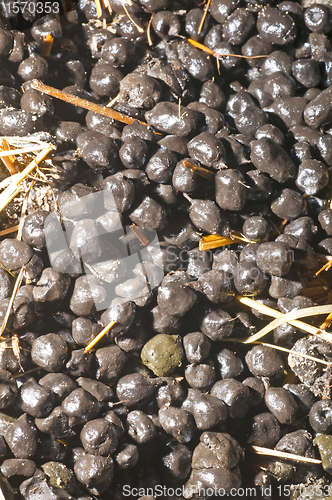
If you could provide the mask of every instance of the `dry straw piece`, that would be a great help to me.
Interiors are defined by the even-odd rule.
[[[41,54],[43,57],[47,57],[50,56],[51,51],[53,44],[54,38],[50,33],[43,38],[43,44]]]
[[[317,306],[296,310],[286,314],[280,312],[266,306],[246,297],[237,296],[237,299],[240,303],[256,309],[264,314],[277,318],[271,322],[258,332],[250,337],[244,340],[243,343],[251,343],[261,338],[279,326],[285,323],[289,323],[294,326],[313,335],[316,335],[328,342],[332,342],[332,334],[321,330],[321,329],[297,320],[299,318],[314,316],[322,314],[328,314],[332,312],[332,305]]]
[[[246,450],[253,453],[266,456],[275,457],[287,460],[306,463],[311,464],[320,464],[323,462],[320,460],[306,457],[286,452],[279,451],[263,447],[255,446],[251,445],[246,446]]]
[[[10,175],[14,175],[20,172],[16,159],[6,138],[5,137],[1,139],[0,148],[0,153],[5,153],[5,154],[1,156],[2,161],[6,167]]]
[[[78,97],[50,86],[46,85],[40,81],[36,80],[32,80],[31,84],[31,88],[51,96],[58,99],[66,102],[83,108],[103,115],[126,124],[132,124],[136,119],[123,114],[109,108]],[[145,122],[137,120],[143,125],[147,126],[149,125]]]
[[[149,244],[149,241],[135,224],[130,225],[130,227],[132,231],[143,245],[145,246]]]
[[[253,341],[252,344],[264,346],[290,354],[293,356],[297,356],[305,358],[320,364],[322,364],[326,366],[330,365],[330,363],[326,361],[304,353],[296,351],[277,345],[258,341]],[[228,337],[223,339],[220,341],[227,342],[235,342],[244,344],[245,343],[243,339]]]
[[[262,329],[254,335],[252,340],[247,339],[249,340],[245,343],[249,343],[253,340],[257,340],[273,330],[284,323],[299,318],[321,315],[322,314],[327,314],[332,312],[332,305],[327,305],[323,306],[316,306],[293,311],[284,315],[284,316],[276,319]],[[332,334],[321,330],[318,328],[312,327],[316,330],[312,333],[319,336],[328,342],[332,342]],[[306,331],[309,331],[311,325],[306,325]],[[303,326],[300,327],[303,329]]]
[[[0,237],[5,235],[10,234],[14,232],[18,231],[19,227],[19,225],[14,225],[16,226],[13,226],[4,230],[0,231]]]
[[[16,281],[13,290],[4,318],[0,331],[0,336],[2,335],[7,325],[8,320],[10,315],[12,311],[13,304],[17,294],[19,288],[22,282],[25,269],[26,268],[22,267],[16,279]]]
[[[154,15],[154,13],[153,12],[148,23],[147,30],[147,38],[149,46],[152,46],[153,44],[151,37],[151,26]]]
[[[116,323],[116,321],[112,321],[108,323],[108,324],[90,343],[86,346],[84,350],[84,354],[88,353],[109,331]]]
[[[192,45],[197,48],[205,52],[214,57],[218,60],[227,57],[234,57],[248,59],[250,59],[265,58],[269,56],[265,55],[247,56],[243,55],[230,53],[221,54],[217,52],[214,51],[208,47],[192,39],[183,37],[184,38]]]
[[[244,242],[248,244],[253,242],[244,237],[242,234],[234,231],[229,237],[225,237],[217,234],[214,234],[203,236],[199,244],[199,250],[202,251],[210,250],[221,247],[237,243]]]
[[[95,0],[96,9],[97,13],[97,17],[100,18],[102,15],[102,9],[100,0]]]
[[[135,22],[134,20],[131,16],[127,8],[122,0],[120,0],[120,2],[125,12],[129,19],[133,24],[135,26],[139,33],[144,33],[144,29]]]
[[[200,34],[202,30],[204,24],[208,11],[208,10],[210,6],[211,0],[208,0],[205,8],[204,11],[200,24],[198,29],[197,34]]]
[[[207,169],[189,161],[190,160],[184,160],[183,163],[184,166],[189,168],[195,173],[205,178],[210,181],[214,181],[215,175],[215,173]]]
[[[27,166],[21,173],[15,175],[15,177],[10,183],[7,187],[0,195],[0,211],[2,211],[9,202],[20,192],[20,188],[19,184],[31,173],[33,169],[37,167],[40,162],[45,159],[45,157],[54,149],[53,146],[46,149],[43,149]]]

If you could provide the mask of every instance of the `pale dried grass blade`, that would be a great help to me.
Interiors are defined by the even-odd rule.
[[[144,29],[135,22],[131,16],[127,8],[122,0],[120,0],[120,4],[121,3],[124,10],[126,14],[130,20],[132,22],[139,32],[140,33],[144,33]],[[128,4],[131,5],[133,4],[129,4],[129,2],[128,1]]]
[[[19,225],[14,225],[16,226],[13,226],[4,230],[0,231],[0,237],[4,236],[8,234],[10,234],[14,232],[18,231],[19,227]]]
[[[258,341],[254,341],[253,344],[257,345],[261,345],[290,354],[296,356],[302,357],[323,365],[328,366],[330,363],[325,360],[323,360],[319,358],[289,349],[278,345],[262,342]],[[244,339],[234,338],[229,337],[227,338],[222,339],[222,341],[227,342],[231,342],[244,343],[243,340]]]
[[[17,335],[15,334],[13,334],[12,339],[12,347],[14,355],[17,358],[19,366],[22,372],[24,372],[24,369],[21,363],[20,352],[19,340]]]
[[[10,174],[10,175],[14,175],[16,174],[20,171],[15,158],[12,153],[11,148],[6,138],[2,138],[1,141],[0,148],[0,152],[4,152],[8,154],[2,157],[2,161]]]
[[[296,310],[286,314],[276,319],[267,325],[258,332],[251,337],[245,340],[244,343],[251,343],[256,340],[258,340],[282,324],[287,323],[298,318],[302,318],[306,317],[315,316],[323,314],[328,314],[332,312],[332,305],[324,305],[322,306],[317,306]],[[317,328],[311,326],[304,323],[301,327],[302,331],[304,329],[303,326],[306,325],[306,331],[313,334],[318,336],[329,342],[332,342],[332,334],[330,334]],[[308,331],[312,328],[316,330],[314,332]]]
[[[327,365],[331,364],[326,361],[304,353],[299,352],[276,345],[263,342],[254,342],[255,344],[259,344],[268,347],[296,356],[302,357],[310,360],[320,364]]]
[[[30,173],[33,169],[37,167],[40,162],[52,151],[53,147],[52,148],[48,148],[41,151],[36,157],[20,174],[16,174],[15,179],[12,183],[10,183],[6,189],[0,194],[0,211],[4,210],[3,209],[20,190],[19,185]]]
[[[4,318],[0,331],[0,336],[2,335],[7,325],[8,320],[12,309],[15,298],[22,281],[25,270],[25,269],[26,268],[22,267],[16,279],[16,280],[10,300]]]
[[[246,446],[247,450],[256,454],[274,457],[293,461],[306,463],[311,464],[320,464],[323,462],[320,460],[306,457],[286,452],[279,451],[263,447],[253,446]]]
[[[332,342],[332,334],[322,331],[321,329],[295,319],[296,318],[306,317],[321,314],[327,314],[332,312],[332,305],[321,306],[317,306],[310,308],[302,309],[286,314],[284,314],[247,297],[239,297],[236,299],[241,303],[257,310],[269,316],[277,318],[276,320],[271,322],[258,332],[244,341],[244,343],[251,343],[259,339],[283,323],[288,323],[310,334],[318,336],[329,342]]]
[[[9,156],[27,153],[32,153],[45,149],[45,145],[40,145],[36,144],[36,145],[30,147],[15,149],[13,149],[9,151],[0,151],[0,158],[4,158]],[[56,149],[50,145],[47,147],[52,147],[52,149]]]
[[[26,213],[29,199],[30,192],[36,181],[35,180],[30,183],[30,184],[26,193],[22,204],[20,222],[18,228],[18,233],[16,237],[16,239],[21,240],[22,236],[22,233],[26,217]]]

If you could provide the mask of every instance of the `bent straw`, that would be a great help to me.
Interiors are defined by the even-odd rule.
[[[331,334],[311,325],[305,323],[301,321],[297,321],[297,318],[306,317],[322,314],[327,314],[332,312],[332,305],[316,306],[293,311],[287,314],[282,313],[266,306],[246,297],[237,297],[238,301],[243,304],[254,308],[267,315],[277,318],[251,337],[244,340],[243,343],[251,343],[259,339],[282,324],[289,323],[296,327],[313,335],[315,335],[329,342],[332,342],[332,334]]]

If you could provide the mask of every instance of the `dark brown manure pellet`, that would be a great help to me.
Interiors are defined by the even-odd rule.
[[[139,373],[131,373],[133,374],[126,375],[119,379],[116,388],[116,392],[118,397],[120,401],[125,401],[126,406],[130,407],[145,403],[150,399],[155,391],[156,387],[153,380],[149,379],[141,374]]]
[[[149,124],[161,132],[170,133],[181,136],[188,136],[196,127],[198,119],[198,114],[190,109],[183,107],[179,116],[179,107],[174,103],[166,102],[160,102],[145,114],[147,120]]]
[[[281,377],[284,369],[284,363],[282,359],[278,353],[271,348],[264,346],[255,346],[246,354],[245,359],[246,363],[251,373],[256,376],[271,377]]]
[[[199,389],[189,389],[187,398],[183,401],[182,407],[190,412],[194,417],[198,429],[203,430],[207,430],[212,428],[216,425],[225,422],[227,417],[227,406],[217,397],[207,394],[202,393]]]
[[[315,402],[312,406],[309,413],[309,422],[311,426],[315,432],[321,432],[326,433],[330,432],[331,427],[332,423],[331,416],[332,418],[331,407],[331,399],[325,399],[320,401]]]
[[[48,416],[54,407],[54,400],[55,400],[53,392],[49,389],[38,384],[31,379],[23,384],[20,388],[19,397],[17,403],[22,411],[34,417],[39,418]]]
[[[139,444],[148,442],[154,438],[156,433],[156,429],[154,424],[149,416],[145,414],[142,410],[135,410],[130,412],[127,416],[128,435],[131,436],[134,441]]]
[[[169,434],[179,442],[183,444],[189,442],[193,437],[195,433],[195,422],[193,417],[191,413],[183,409],[164,405],[166,406],[161,407],[158,413],[159,421],[162,428],[167,434]]]
[[[15,457],[18,458],[26,459],[34,456],[37,450],[37,432],[35,427],[30,418],[25,414],[23,414],[10,425],[5,432],[4,436],[7,444]]]
[[[218,488],[222,487],[225,492],[230,492],[232,488],[237,489],[241,483],[239,468],[237,466],[238,462],[242,460],[243,456],[243,451],[238,442],[227,433],[209,432],[204,432],[200,438],[200,442],[194,450],[193,455],[191,476],[186,484],[186,494],[185,498],[191,498],[193,495],[194,488]]]
[[[110,457],[103,457],[99,455],[83,454],[76,462],[74,466],[74,472],[77,479],[88,488],[89,492],[95,495],[99,495],[108,489],[111,483],[113,476],[113,459]]]
[[[235,379],[229,378],[231,379],[220,380],[216,382],[213,386],[211,390],[211,395],[216,397],[222,401],[227,405],[228,413],[231,418],[240,418],[244,416],[247,412],[249,408],[249,391],[248,387],[243,384]]]
[[[244,368],[241,358],[239,357],[229,349],[222,349],[217,356],[221,378],[224,379],[234,378],[238,376],[243,372]]]
[[[265,391],[265,403],[267,407],[270,411],[277,419],[281,424],[290,424],[295,423],[296,420],[298,407],[296,402],[292,395],[283,388],[281,387],[275,388],[271,387]]]
[[[61,403],[63,399],[71,393],[77,386],[76,382],[67,375],[63,373],[50,373],[39,379],[38,384],[50,390],[54,394],[56,403]]]
[[[69,418],[69,425],[74,426],[88,421],[94,418],[98,415],[101,406],[97,400],[89,393],[82,388],[77,388],[72,391],[62,402],[61,407],[63,411]]]
[[[269,412],[266,412],[257,414],[253,417],[250,423],[250,428],[248,437],[247,442],[255,446],[274,447],[279,440],[281,436],[281,432],[280,425],[276,417]]]
[[[120,373],[126,361],[126,356],[124,352],[117,346],[111,346],[98,349],[95,354],[97,367],[96,376],[97,379],[103,382],[111,383],[118,379]]]
[[[80,435],[81,442],[86,452],[95,455],[108,456],[114,452],[118,443],[118,438],[114,426],[105,419],[100,418],[100,419],[91,420],[84,425]]]
[[[228,169],[228,170],[218,172],[215,179],[216,183],[216,201],[220,208],[232,211],[239,211],[244,207],[246,199],[246,189],[243,175],[237,170]]]

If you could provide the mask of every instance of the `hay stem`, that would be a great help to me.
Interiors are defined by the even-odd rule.
[[[11,148],[6,138],[2,138],[1,140],[0,149],[0,153],[2,152],[6,152],[7,154],[1,157],[2,161],[7,169],[10,175],[14,175],[20,172],[16,159],[11,150]]]
[[[133,224],[129,226],[132,231],[142,244],[145,246],[149,244],[149,241],[135,224]]]
[[[189,168],[195,173],[205,178],[210,181],[214,181],[215,175],[215,173],[207,169],[189,161],[190,160],[184,160],[183,163],[184,166]]]
[[[96,9],[97,13],[97,17],[100,18],[102,15],[102,9],[100,0],[95,0]]]
[[[312,464],[320,464],[323,462],[320,460],[306,457],[286,452],[279,451],[263,447],[251,445],[246,446],[246,450],[253,453],[266,456],[275,457],[287,460]]]
[[[198,36],[201,32],[207,15],[209,7],[210,7],[211,0],[208,0],[206,5],[204,11],[199,27],[197,32]]]
[[[19,225],[14,225],[16,226],[13,226],[4,230],[0,231],[0,237],[4,236],[8,234],[10,234],[17,231],[19,229]]]
[[[22,281],[25,270],[25,267],[22,267],[16,279],[16,281],[13,290],[4,318],[0,331],[0,336],[2,335],[7,325],[8,320],[11,312],[12,310],[13,304]]]
[[[106,107],[78,97],[68,93],[62,91],[53,87],[46,85],[40,81],[36,80],[32,80],[31,84],[31,88],[32,88],[46,94],[63,101],[106,116],[120,122],[127,124],[132,124],[136,119],[128,116]],[[139,121],[142,125],[148,126],[147,122]]]
[[[54,37],[50,34],[49,34],[43,37],[43,44],[41,54],[43,57],[47,57],[50,56],[50,55],[54,40]]]
[[[85,348],[84,350],[84,354],[88,353],[109,331],[116,323],[116,321],[112,321],[108,323],[108,324]]]
[[[16,195],[20,190],[19,184],[30,174],[33,169],[37,167],[40,162],[52,151],[53,147],[51,148],[43,149],[36,157],[33,161],[30,162],[27,166],[20,174],[16,174],[14,180],[8,186],[0,195],[0,211],[2,211],[5,207]]]
[[[192,39],[188,38],[189,39],[186,39],[190,44],[214,57],[218,60],[227,57],[234,57],[248,59],[252,59],[265,58],[269,56],[267,55],[246,56],[244,55],[230,53],[220,54],[219,53],[214,51],[208,47]]]

